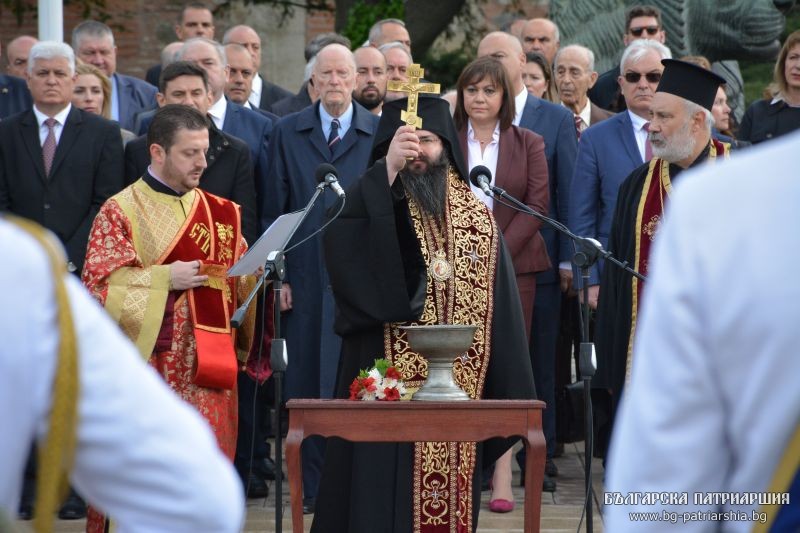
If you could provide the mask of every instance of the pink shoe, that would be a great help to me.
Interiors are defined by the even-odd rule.
[[[516,502],[498,498],[490,501],[489,504],[489,511],[496,513],[507,513],[513,511]]]

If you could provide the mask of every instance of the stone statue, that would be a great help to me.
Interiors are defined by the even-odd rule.
[[[666,43],[676,58],[686,55],[703,55],[713,62],[713,70],[726,79],[729,104],[738,123],[744,112],[743,84],[737,59],[774,60],[780,48],[779,38],[785,26],[784,13],[794,5],[794,0],[726,0],[722,1],[700,0],[550,0],[550,17],[560,28],[562,45],[575,43],[590,47],[596,54],[596,70],[602,73],[618,63],[623,49],[622,40],[624,29],[625,10],[631,5],[642,4],[654,5],[662,11],[662,18],[667,37]]]

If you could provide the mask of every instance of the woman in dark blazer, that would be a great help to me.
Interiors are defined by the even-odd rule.
[[[548,213],[549,201],[548,172],[542,137],[529,130],[511,125],[515,115],[514,98],[504,67],[496,58],[484,57],[471,62],[463,71],[457,83],[457,98],[454,118],[463,152],[471,169],[479,165],[486,166],[492,173],[492,182],[540,213]],[[513,262],[525,320],[526,334],[529,334],[536,286],[535,273],[546,270],[551,266],[540,231],[541,223],[538,219],[516,211],[486,197],[482,191],[473,187],[476,195],[490,207],[504,238]],[[496,462],[492,483],[493,489],[490,511],[507,512],[513,509],[513,497],[511,489],[511,450]]]
[[[800,128],[800,30],[796,30],[788,36],[779,54],[774,71],[774,82],[767,91],[767,97],[753,103],[745,113],[738,134],[739,139],[755,144],[789,133]]]

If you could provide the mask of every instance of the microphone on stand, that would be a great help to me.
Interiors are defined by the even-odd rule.
[[[317,168],[315,172],[317,183],[323,183],[328,186],[336,193],[339,198],[345,198],[345,192],[338,182],[338,173],[335,167],[328,163],[321,163]]]
[[[487,196],[492,197],[494,196],[491,185],[491,171],[485,166],[480,165],[473,168],[469,177],[471,183],[482,190]]]

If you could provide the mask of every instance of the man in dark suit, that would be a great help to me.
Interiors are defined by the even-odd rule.
[[[104,201],[123,187],[123,157],[120,131],[116,124],[73,107],[71,103],[74,80],[74,53],[68,45],[54,42],[40,42],[31,49],[28,84],[33,98],[33,108],[0,122],[0,208],[36,221],[54,232],[65,245],[72,270],[79,273],[83,263],[89,230],[95,214]]]
[[[316,188],[315,170],[320,163],[330,163],[338,169],[341,186],[347,188],[366,170],[378,121],[377,117],[352,100],[352,92],[355,86],[355,62],[349,49],[339,44],[330,44],[318,53],[312,75],[313,83],[321,95],[318,103],[279,121],[271,141],[271,168],[266,211],[268,223],[284,213],[304,207]],[[294,250],[287,266],[287,281],[284,285],[281,306],[284,313],[285,334],[291,359],[286,376],[287,398],[332,398],[341,340],[333,331],[334,300],[321,252],[321,235]],[[312,512],[319,483],[324,447],[320,439],[312,438],[303,443],[303,473],[304,511]],[[326,209],[340,202],[334,193],[329,190],[319,199],[294,241],[309,235],[324,223]]]
[[[78,57],[82,60],[99,68],[111,80],[111,118],[119,123],[122,129],[133,130],[135,115],[141,111],[155,107],[155,95],[157,91],[156,87],[140,79],[116,73],[116,48],[112,31],[108,26],[100,22],[88,20],[83,22],[74,28],[72,35],[72,45]]]
[[[233,201],[241,206],[242,230],[247,243],[253,243],[259,236],[255,209],[256,205],[255,183],[249,149],[243,141],[223,133],[212,124],[209,129],[209,147],[206,158],[207,166],[202,175],[199,187],[205,191]],[[205,116],[211,100],[207,77],[204,71],[193,63],[181,61],[169,64],[162,72],[162,86],[157,96],[159,107],[169,104],[180,104],[195,108]],[[150,164],[150,156],[146,136],[142,136],[128,143],[125,150],[125,185],[131,184],[142,176]]]
[[[5,211],[36,221],[56,234],[66,249],[69,270],[79,275],[84,261],[90,228],[96,214],[105,200],[122,189],[123,164],[122,141],[119,127],[114,123],[96,115],[79,110],[71,105],[75,75],[75,56],[68,44],[51,41],[37,43],[30,51],[28,84],[33,100],[33,107],[0,122],[0,212]],[[76,493],[72,492],[58,515],[63,518],[82,518],[85,514],[85,506]],[[35,471],[33,465],[29,470],[34,476],[27,478],[20,509],[21,516],[28,516],[32,513]]]
[[[262,45],[260,36],[254,29],[246,25],[238,25],[231,28],[224,34],[222,44],[227,45],[232,43],[241,45],[248,51],[252,58],[256,74],[253,78],[251,92],[248,100],[254,108],[271,111],[271,106],[276,102],[293,94],[283,88],[264,79],[260,74]]]
[[[605,247],[607,243],[619,187],[624,180],[633,170],[649,160],[652,155],[647,148],[647,128],[651,101],[663,70],[662,59],[670,58],[670,52],[665,46],[655,41],[637,40],[625,50],[622,58],[623,74],[618,81],[628,109],[598,125],[587,129],[581,137],[571,188],[569,212],[570,228],[578,235],[597,239]],[[602,263],[598,263],[591,271],[589,294],[589,306],[596,308]],[[576,287],[581,288],[580,280],[576,280]]]
[[[491,56],[501,61],[506,69],[515,97],[516,114],[514,124],[531,130],[543,137],[548,169],[550,200],[549,216],[563,223],[567,223],[569,192],[577,149],[577,141],[572,113],[563,107],[535,97],[527,92],[522,79],[522,73],[526,60],[522,47],[518,39],[504,32],[492,32],[483,38],[478,47],[478,57]],[[554,362],[560,312],[560,291],[566,291],[571,283],[572,275],[570,264],[573,247],[567,238],[557,234],[552,228],[542,227],[541,231],[553,268],[537,274],[531,338],[531,356],[537,395],[550,406],[554,406]],[[555,451],[555,408],[549,407],[544,412],[543,427],[548,446],[548,461],[543,489],[551,492],[555,490],[555,481],[551,478],[558,472],[551,459]]]
[[[212,102],[207,113],[217,128],[244,141],[250,149],[255,171],[255,182],[258,201],[257,207],[259,220],[263,219],[263,204],[269,169],[269,141],[273,125],[272,119],[260,113],[245,108],[227,100],[224,93],[229,73],[224,47],[218,43],[204,38],[194,38],[187,41],[177,54],[178,59],[192,62],[206,71],[212,98]],[[266,228],[261,224],[260,229]]]

